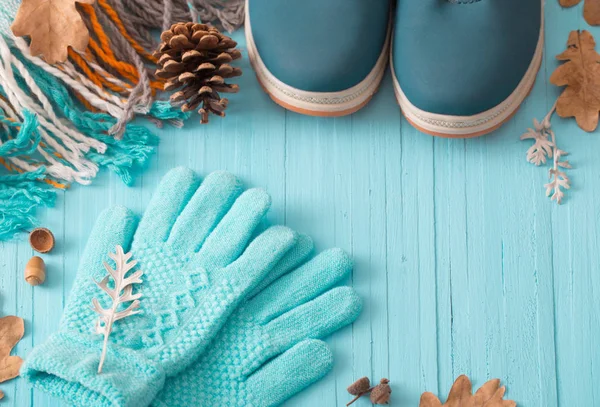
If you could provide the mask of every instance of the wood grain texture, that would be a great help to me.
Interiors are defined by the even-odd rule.
[[[52,254],[43,256],[48,265],[46,284],[32,289],[22,278],[23,268],[33,253],[26,242],[0,244],[0,307],[2,315],[17,315],[25,319],[26,336],[15,349],[23,357],[57,328],[63,307],[74,280],[77,263],[96,217],[108,205],[124,204],[141,214],[162,175],[172,167],[186,164],[203,175],[222,168],[238,174],[248,186],[266,187],[274,199],[267,223],[284,223],[314,237],[319,250],[337,245],[351,252],[357,263],[350,282],[366,301],[359,321],[328,339],[337,360],[332,374],[285,404],[289,406],[341,406],[351,399],[344,388],[360,376],[391,378],[393,406],[416,407],[423,390],[446,396],[456,376],[467,373],[477,388],[490,378],[499,377],[508,388],[507,396],[523,407],[591,407],[600,405],[600,359],[598,339],[600,332],[600,210],[598,206],[600,135],[581,132],[573,120],[552,120],[561,148],[571,153],[573,187],[560,208],[543,195],[547,172],[526,162],[527,143],[518,140],[535,117],[542,119],[560,92],[547,81],[557,64],[553,56],[563,51],[570,30],[586,28],[600,39],[600,29],[588,27],[579,7],[564,9],[554,0],[546,4],[546,54],[535,88],[514,119],[490,136],[468,140],[437,139],[417,132],[402,118],[394,98],[389,74],[371,104],[352,116],[332,119],[300,116],[276,106],[259,87],[245,59],[240,95],[233,95],[227,118],[202,126],[192,123],[183,130],[164,129],[158,154],[132,188],[125,187],[113,174],[103,173],[91,187],[75,187],[59,198],[56,208],[44,212],[42,223],[56,234],[57,246]],[[58,406],[56,400],[29,388],[19,379],[1,384],[7,406]],[[366,399],[355,404],[359,407],[370,406]],[[244,44],[241,32],[235,36]]]

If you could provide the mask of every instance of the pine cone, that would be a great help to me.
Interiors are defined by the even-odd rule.
[[[239,76],[243,73],[240,68],[235,68],[230,65],[231,61],[241,58],[241,53],[236,47],[237,43],[230,38],[220,33],[218,29],[207,25],[188,22],[175,24],[161,35],[162,42],[154,55],[158,60],[159,68],[156,73],[158,78],[168,79],[164,87],[165,91],[178,91],[170,96],[171,105],[180,106],[183,112],[194,110],[200,106],[198,112],[201,116],[201,123],[208,123],[209,112],[222,117],[229,101],[225,98],[221,98],[219,92],[228,93],[235,93],[239,90],[238,86],[225,83],[226,78]]]

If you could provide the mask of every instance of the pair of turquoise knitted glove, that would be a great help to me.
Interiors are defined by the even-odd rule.
[[[264,407],[278,405],[327,373],[333,364],[331,352],[321,338],[354,321],[360,312],[362,302],[350,287],[334,287],[348,276],[352,266],[348,256],[338,249],[326,251],[309,260],[313,247],[310,239],[282,226],[271,227],[252,240],[256,229],[270,206],[270,197],[261,189],[243,190],[239,181],[229,173],[212,173],[201,183],[191,170],[177,167],[164,177],[139,224],[130,210],[119,207],[103,211],[91,234],[58,332],[32,351],[21,369],[21,375],[36,387],[78,406],[193,406],[210,407],[231,406]],[[118,244],[131,252],[143,272],[139,313],[119,320],[114,324],[102,373],[97,373],[102,347],[102,336],[94,333],[97,316],[91,306],[93,297],[107,308],[106,294],[94,283],[107,275],[103,265]]]

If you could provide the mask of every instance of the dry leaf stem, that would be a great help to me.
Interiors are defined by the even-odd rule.
[[[108,309],[104,309],[95,297],[92,301],[95,311],[99,314],[99,318],[96,323],[96,333],[104,335],[103,347],[98,368],[98,373],[101,373],[105,361],[109,337],[115,322],[128,316],[134,315],[139,313],[141,293],[133,294],[133,284],[138,284],[142,282],[141,277],[143,273],[139,270],[127,278],[127,273],[137,265],[137,261],[128,261],[132,258],[132,253],[125,254],[121,246],[116,246],[116,253],[110,253],[109,257],[115,261],[115,270],[108,263],[104,262],[104,266],[108,274],[101,282],[96,282],[97,286],[112,298],[112,306]],[[120,311],[118,310],[120,305],[127,302],[130,302],[129,306]],[[108,283],[111,278],[114,282],[114,288],[109,288]]]
[[[371,387],[367,390],[356,395],[351,401],[346,404],[346,407],[350,406],[352,404],[358,400],[358,399],[367,394],[371,392],[375,387]]]
[[[117,310],[119,304],[117,301],[113,301],[113,304],[110,310],[110,314],[109,320],[106,326],[106,329],[104,333],[103,347],[101,355],[100,362],[98,368],[98,373],[102,373],[102,369],[105,359],[107,350],[108,340],[111,331],[114,323],[114,316]],[[117,283],[115,289],[119,292],[121,291],[121,287]]]

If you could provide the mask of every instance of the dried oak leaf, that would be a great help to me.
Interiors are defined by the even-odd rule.
[[[434,394],[427,392],[421,396],[419,407],[516,407],[516,402],[509,400],[504,400],[505,386],[500,387],[500,383],[499,379],[494,379],[487,382],[473,395],[471,382],[466,375],[461,375],[455,381],[444,405]]]
[[[600,1],[596,0],[585,0],[584,9],[584,17],[588,24],[593,25],[600,25]],[[582,0],[559,0],[560,5],[564,7],[571,7],[579,4]]]
[[[24,320],[15,316],[7,316],[0,319],[0,383],[18,376],[19,374],[19,370],[23,361],[19,356],[10,356],[10,352],[23,336],[24,332]]]
[[[85,51],[89,41],[89,32],[76,7],[76,3],[94,4],[95,0],[23,0],[11,28],[14,36],[31,36],[30,50],[32,55],[37,56],[43,55],[44,59],[50,64],[54,64],[58,62],[64,62],[68,56],[68,47],[70,46],[79,51]]]
[[[556,69],[550,77],[550,82],[557,86],[567,86],[557,100],[556,112],[561,117],[575,117],[579,127],[588,132],[592,132],[597,128],[600,108],[600,55],[595,50],[595,40],[589,32],[585,31],[572,31],[569,36],[567,50],[555,57],[562,61],[568,61]]]

